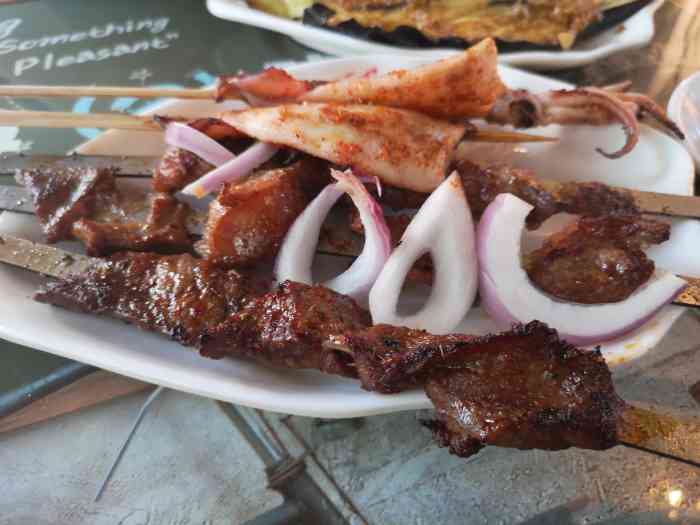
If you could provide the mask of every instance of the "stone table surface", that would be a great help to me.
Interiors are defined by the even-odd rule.
[[[428,413],[403,413],[336,422],[294,417],[290,419],[328,471],[370,524],[595,523],[617,524],[700,523],[700,471],[644,453],[619,447],[603,452],[572,450],[558,453],[488,449],[465,462],[434,446],[429,434],[417,421]],[[279,504],[280,496],[267,488],[262,462],[212,401],[169,390],[154,403],[100,502],[92,502],[94,492],[146,394],[138,394],[27,428],[0,435],[0,524],[218,524],[241,523]],[[254,70],[271,62],[315,59],[321,55],[279,35],[217,20],[207,14],[202,3],[179,0],[105,2],[55,0],[0,7],[0,39],[37,37],[128,20],[166,18],[171,48],[160,55],[144,53],[105,63],[87,63],[78,68],[42,70],[48,49],[0,53],[2,83],[95,83],[205,85],[217,75],[239,67]],[[578,69],[546,73],[578,84],[605,84],[631,79],[637,91],[647,92],[664,105],[674,85],[700,67],[700,0],[668,1],[656,15],[657,31],[651,46],[618,54]],[[698,415],[698,404],[689,391],[700,379],[700,325],[698,316],[685,314],[654,351],[639,360],[615,370],[616,385],[625,400],[660,405],[680,414]],[[61,365],[61,359],[3,342],[0,346],[0,392],[10,389]],[[68,131],[4,130],[2,138],[27,151],[61,152],[95,134],[93,130]],[[122,100],[118,108],[99,101],[36,101],[3,99],[0,108],[95,111],[144,109],[140,101]],[[363,523],[313,462],[307,461],[309,472],[351,523]],[[272,426],[294,456],[305,452],[278,415],[267,414]],[[695,453],[700,458],[700,435]]]

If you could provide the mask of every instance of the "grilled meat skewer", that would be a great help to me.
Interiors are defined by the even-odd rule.
[[[457,161],[471,206],[477,214],[489,203],[492,195],[508,191],[537,207],[528,219],[531,227],[535,227],[553,214],[561,211],[592,216],[611,213],[638,211],[644,213],[679,217],[700,218],[700,197],[657,193],[609,186],[602,183],[539,181],[530,170],[502,166],[480,167],[459,157]],[[177,148],[170,148],[163,158],[147,157],[112,157],[72,155],[68,156],[38,155],[3,155],[0,159],[0,176],[14,176],[16,171],[46,170],[59,172],[75,169],[103,168],[112,170],[117,178],[153,178],[154,190],[162,192],[175,192],[213,168],[193,154]],[[383,203],[395,208],[417,208],[425,199],[427,195],[384,185]],[[30,200],[22,191],[12,190],[12,197],[1,198],[0,209],[11,211],[33,212]],[[485,196],[475,194],[483,188]],[[467,179],[465,173],[472,173]]]
[[[148,206],[149,212],[142,222],[136,221],[128,210],[136,205],[133,195],[117,192],[113,171],[68,169],[60,175],[40,170],[20,171],[17,178],[30,189],[49,241],[74,238],[83,240],[90,255],[105,255],[124,250],[169,253],[194,253],[196,237],[191,233],[204,231],[204,240],[197,244],[198,250],[212,260],[234,267],[248,266],[273,259],[288,229],[298,215],[328,181],[326,164],[312,158],[303,158],[287,166],[260,170],[243,183],[225,186],[211,206],[208,217],[191,211],[168,194],[141,195],[142,208]],[[558,185],[558,191],[549,192],[526,171],[503,168],[484,170],[464,160],[457,165],[473,209],[478,213],[500,192],[511,190],[539,204],[531,219],[535,224],[556,211],[575,211],[584,208],[600,214],[607,209],[603,199],[608,196],[611,215],[580,224],[596,224],[595,228],[587,227],[586,232],[599,232],[598,241],[581,234],[582,229],[559,235],[555,248],[529,257],[526,266],[532,279],[543,289],[564,300],[579,302],[616,302],[629,295],[649,278],[654,268],[640,248],[642,242],[660,242],[668,238],[668,226],[631,215],[636,209],[616,193],[599,184]],[[343,221],[344,213],[340,210],[325,225],[320,251],[357,256],[362,244],[361,237],[348,232],[349,221]],[[387,188],[381,201],[404,205],[423,195]],[[421,260],[411,274],[411,280],[432,281],[431,260]],[[410,216],[387,216],[395,242],[399,240]],[[623,238],[635,229],[645,231],[657,230],[659,234],[643,237],[636,244]],[[583,273],[603,283],[596,294],[580,277]]]
[[[185,344],[198,344],[204,356],[221,357],[228,355],[246,356],[278,366],[320,369],[325,372],[360,378],[365,388],[385,393],[422,385],[436,409],[437,419],[428,423],[439,443],[465,457],[488,445],[556,450],[573,446],[601,450],[625,441],[644,446],[652,442],[664,451],[669,445],[663,439],[671,427],[675,432],[682,423],[660,417],[627,405],[615,392],[609,371],[598,351],[582,351],[560,340],[554,332],[536,321],[502,334],[480,337],[464,335],[435,336],[422,331],[384,325],[369,326],[369,315],[350,299],[322,287],[286,282],[267,294],[249,276],[215,267],[188,255],[156,256],[149,254],[121,254],[108,260],[95,260],[5,236],[0,247],[0,260],[59,277],[36,295],[38,300],[90,313],[110,315],[165,334]],[[654,418],[664,424],[654,428]],[[64,259],[72,269],[64,268]]]

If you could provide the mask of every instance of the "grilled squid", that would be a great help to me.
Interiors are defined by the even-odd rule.
[[[307,103],[258,108],[224,114],[221,118],[228,124],[249,136],[263,142],[290,147],[343,166],[348,165],[364,174],[376,176],[389,185],[425,193],[432,191],[444,180],[456,147],[470,128],[467,124],[456,124],[432,118],[417,112],[377,106]]]
[[[452,121],[485,118],[490,122],[522,128],[543,126],[551,124],[574,125],[603,125],[618,123],[622,125],[626,135],[626,143],[618,151],[606,152],[598,148],[598,152],[611,159],[618,158],[630,152],[639,140],[639,119],[650,116],[669,132],[679,138],[683,138],[681,131],[668,117],[661,107],[645,95],[629,92],[630,82],[600,88],[588,87],[533,93],[523,89],[510,90],[501,82],[497,66],[497,50],[493,39],[486,39],[462,53],[410,70],[396,70],[385,74],[356,76],[329,82],[298,80],[282,70],[272,68],[256,74],[242,74],[221,78],[217,87],[218,98],[241,98],[255,106],[301,102],[348,104],[367,104],[411,110],[427,115]]]

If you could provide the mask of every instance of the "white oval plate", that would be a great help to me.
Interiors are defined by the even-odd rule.
[[[210,12],[220,18],[266,29],[286,35],[311,48],[336,56],[344,57],[357,55],[400,54],[408,56],[434,59],[455,52],[455,49],[423,49],[407,48],[367,41],[269,14],[248,6],[244,0],[207,0],[207,6]],[[621,24],[602,32],[594,37],[576,44],[571,50],[506,52],[500,54],[500,62],[515,66],[523,66],[534,69],[562,69],[576,67],[594,62],[620,51],[642,47],[650,42],[654,34],[654,13],[662,5],[664,0],[657,0],[643,8]]]
[[[363,391],[355,381],[308,371],[279,370],[233,358],[216,361],[199,357],[196,353],[164,338],[114,320],[75,313],[34,302],[31,297],[42,279],[37,275],[0,265],[0,336],[11,341],[87,363],[135,378],[200,395],[263,409],[293,414],[331,418],[353,417],[429,407],[430,403],[422,391],[411,391],[396,395],[380,395]],[[515,164],[528,164],[547,177],[603,180],[624,185],[687,194],[691,191],[693,174],[692,162],[683,148],[665,136],[651,129],[645,129],[638,146],[633,153],[618,161],[609,161],[592,152],[594,145],[605,145],[623,140],[619,129],[586,128],[563,130],[552,126],[541,133],[562,136],[561,143],[518,147],[478,148],[480,155],[512,156]],[[634,358],[653,348],[683,310],[670,306],[637,332],[602,347],[612,363]],[[376,66],[382,72],[398,67],[414,67],[424,61],[392,56],[340,59],[302,65],[289,70],[301,78],[330,79]],[[80,152],[116,155],[157,155],[163,150],[162,134],[110,131],[81,147]],[[40,241],[42,237],[36,220],[32,216],[4,213],[0,218],[0,232]],[[505,82],[512,86],[541,90],[564,87],[562,83],[504,67],[502,73]],[[196,116],[216,113],[222,107],[209,102],[176,101],[163,105],[157,113]],[[485,333],[495,328],[478,308],[461,323],[460,330],[470,333]],[[669,242],[666,250],[683,254],[682,248]],[[64,247],[76,248],[74,243],[66,243]],[[421,300],[416,297],[406,297],[406,301]],[[567,162],[556,162],[555,155]],[[698,246],[700,235],[692,243]]]

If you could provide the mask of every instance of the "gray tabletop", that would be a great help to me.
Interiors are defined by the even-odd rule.
[[[416,421],[425,414],[405,413],[340,422],[295,418],[290,421],[367,521],[374,524],[439,523],[683,523],[700,522],[700,471],[636,451],[618,448],[605,452],[571,450],[557,453],[488,449],[465,462],[436,447]],[[279,495],[266,489],[262,463],[211,401],[171,391],[157,401],[100,503],[92,503],[92,495],[144,397],[139,395],[18,431],[0,435],[0,523],[87,523],[164,524],[239,523],[279,504]],[[201,86],[217,76],[240,68],[253,70],[272,63],[317,58],[320,54],[278,35],[210,17],[202,3],[185,0],[136,1],[53,0],[0,7],[0,69],[3,83],[30,84],[46,83]],[[693,15],[699,2],[668,2],[657,15],[658,31],[650,47],[617,55],[598,63],[553,75],[572,82],[603,84],[628,79],[664,104],[677,80],[700,67],[700,22]],[[625,400],[656,404],[681,414],[698,415],[698,405],[688,390],[700,379],[700,325],[696,316],[683,316],[655,351],[615,371],[616,384]],[[4,342],[0,346],[0,393],[42,376],[66,362],[59,358]],[[96,130],[20,130],[13,138],[18,150],[60,153],[96,134]],[[128,99],[98,101],[87,98],[78,100],[0,100],[0,108],[86,111],[143,110],[144,102]],[[314,463],[308,462],[310,473],[351,523],[363,522]],[[269,421],[293,456],[304,452],[298,440],[278,415],[268,414]],[[99,37],[63,42],[61,35],[92,31]],[[98,61],[97,51],[108,48],[113,56],[122,44],[120,55]],[[700,436],[695,454],[700,458]]]

